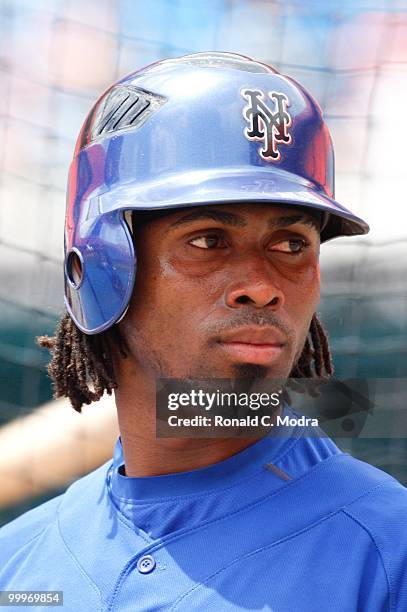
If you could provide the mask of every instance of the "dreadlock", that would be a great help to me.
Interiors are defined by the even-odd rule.
[[[99,400],[106,391],[110,395],[117,386],[111,354],[113,345],[124,359],[127,355],[124,341],[119,332],[118,327],[114,326],[106,332],[94,335],[88,335],[79,330],[67,312],[60,320],[53,337],[42,336],[37,339],[39,346],[50,349],[52,357],[48,367],[48,373],[53,381],[54,397],[68,397],[74,409],[80,413],[83,405]],[[323,379],[333,374],[333,365],[326,332],[316,314],[314,314],[303,350],[290,375],[291,386],[301,392],[305,391],[300,382],[294,384],[291,379]],[[308,389],[312,396],[316,392]]]
[[[307,392],[313,397],[317,397],[320,393],[319,388],[319,384],[323,382],[333,374],[334,368],[328,341],[327,333],[317,315],[315,313],[310,324],[309,332],[301,354],[290,374],[288,385],[294,390],[302,393]],[[299,379],[308,379],[307,386],[303,385]],[[285,395],[285,399],[289,401],[290,397],[286,390]]]
[[[44,336],[37,337],[37,341],[40,346],[51,351],[52,357],[47,369],[53,383],[55,398],[68,396],[74,409],[80,413],[83,404],[89,404],[100,399],[105,391],[110,395],[113,389],[117,388],[111,354],[113,343],[123,358],[127,356],[122,338],[117,327],[96,335],[88,335],[79,330],[69,315],[65,313],[58,323],[54,337]]]

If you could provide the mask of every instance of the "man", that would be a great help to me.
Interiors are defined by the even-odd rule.
[[[325,378],[333,372],[327,337],[316,314],[319,298],[319,243],[337,236],[367,233],[368,225],[333,200],[333,154],[329,135],[317,103],[299,84],[264,64],[233,54],[211,53],[158,62],[122,80],[104,93],[91,111],[80,134],[70,173],[65,238],[66,313],[61,320],[55,338],[41,341],[52,349],[51,373],[58,396],[69,396],[76,411],[114,389],[120,432],[113,460],[73,484],[65,493],[14,521],[0,531],[1,590],[62,591],[66,610],[176,610],[375,611],[407,609],[406,562],[407,494],[394,478],[347,455],[313,427],[287,427],[284,436],[172,438],[156,437],[155,401],[156,384],[159,378],[257,380]],[[295,415],[285,404],[279,414]]]

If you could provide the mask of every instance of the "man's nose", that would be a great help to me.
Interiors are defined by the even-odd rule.
[[[237,308],[250,305],[257,308],[269,307],[276,311],[281,309],[284,303],[284,294],[277,282],[278,273],[264,256],[260,255],[245,258],[238,265],[237,261],[233,267],[233,279],[226,290],[225,297],[226,305],[231,308]]]

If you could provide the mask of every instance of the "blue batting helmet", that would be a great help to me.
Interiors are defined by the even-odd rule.
[[[274,68],[241,55],[226,53],[200,53],[179,58],[160,61],[129,75],[112,86],[99,98],[86,119],[79,136],[69,174],[65,236],[65,302],[70,315],[81,330],[89,334],[101,333],[119,320],[127,308],[133,288],[136,270],[136,257],[131,234],[123,212],[130,210],[159,210],[229,202],[276,203],[305,206],[325,213],[325,222],[321,232],[321,242],[342,235],[366,234],[369,229],[367,224],[334,200],[334,163],[331,139],[320,108],[310,94],[294,80],[277,72]]]

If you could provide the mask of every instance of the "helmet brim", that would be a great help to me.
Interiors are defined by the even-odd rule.
[[[116,210],[159,210],[207,205],[249,202],[267,204],[271,203],[305,207],[329,213],[329,217],[321,233],[321,243],[339,236],[365,235],[370,231],[367,223],[319,189],[312,183],[296,175],[276,169],[264,169],[260,166],[258,170],[233,168],[226,173],[215,170],[193,171],[174,176],[168,175],[157,180],[151,180],[140,183],[133,182],[125,183],[102,194],[99,198],[100,212],[104,213]]]

